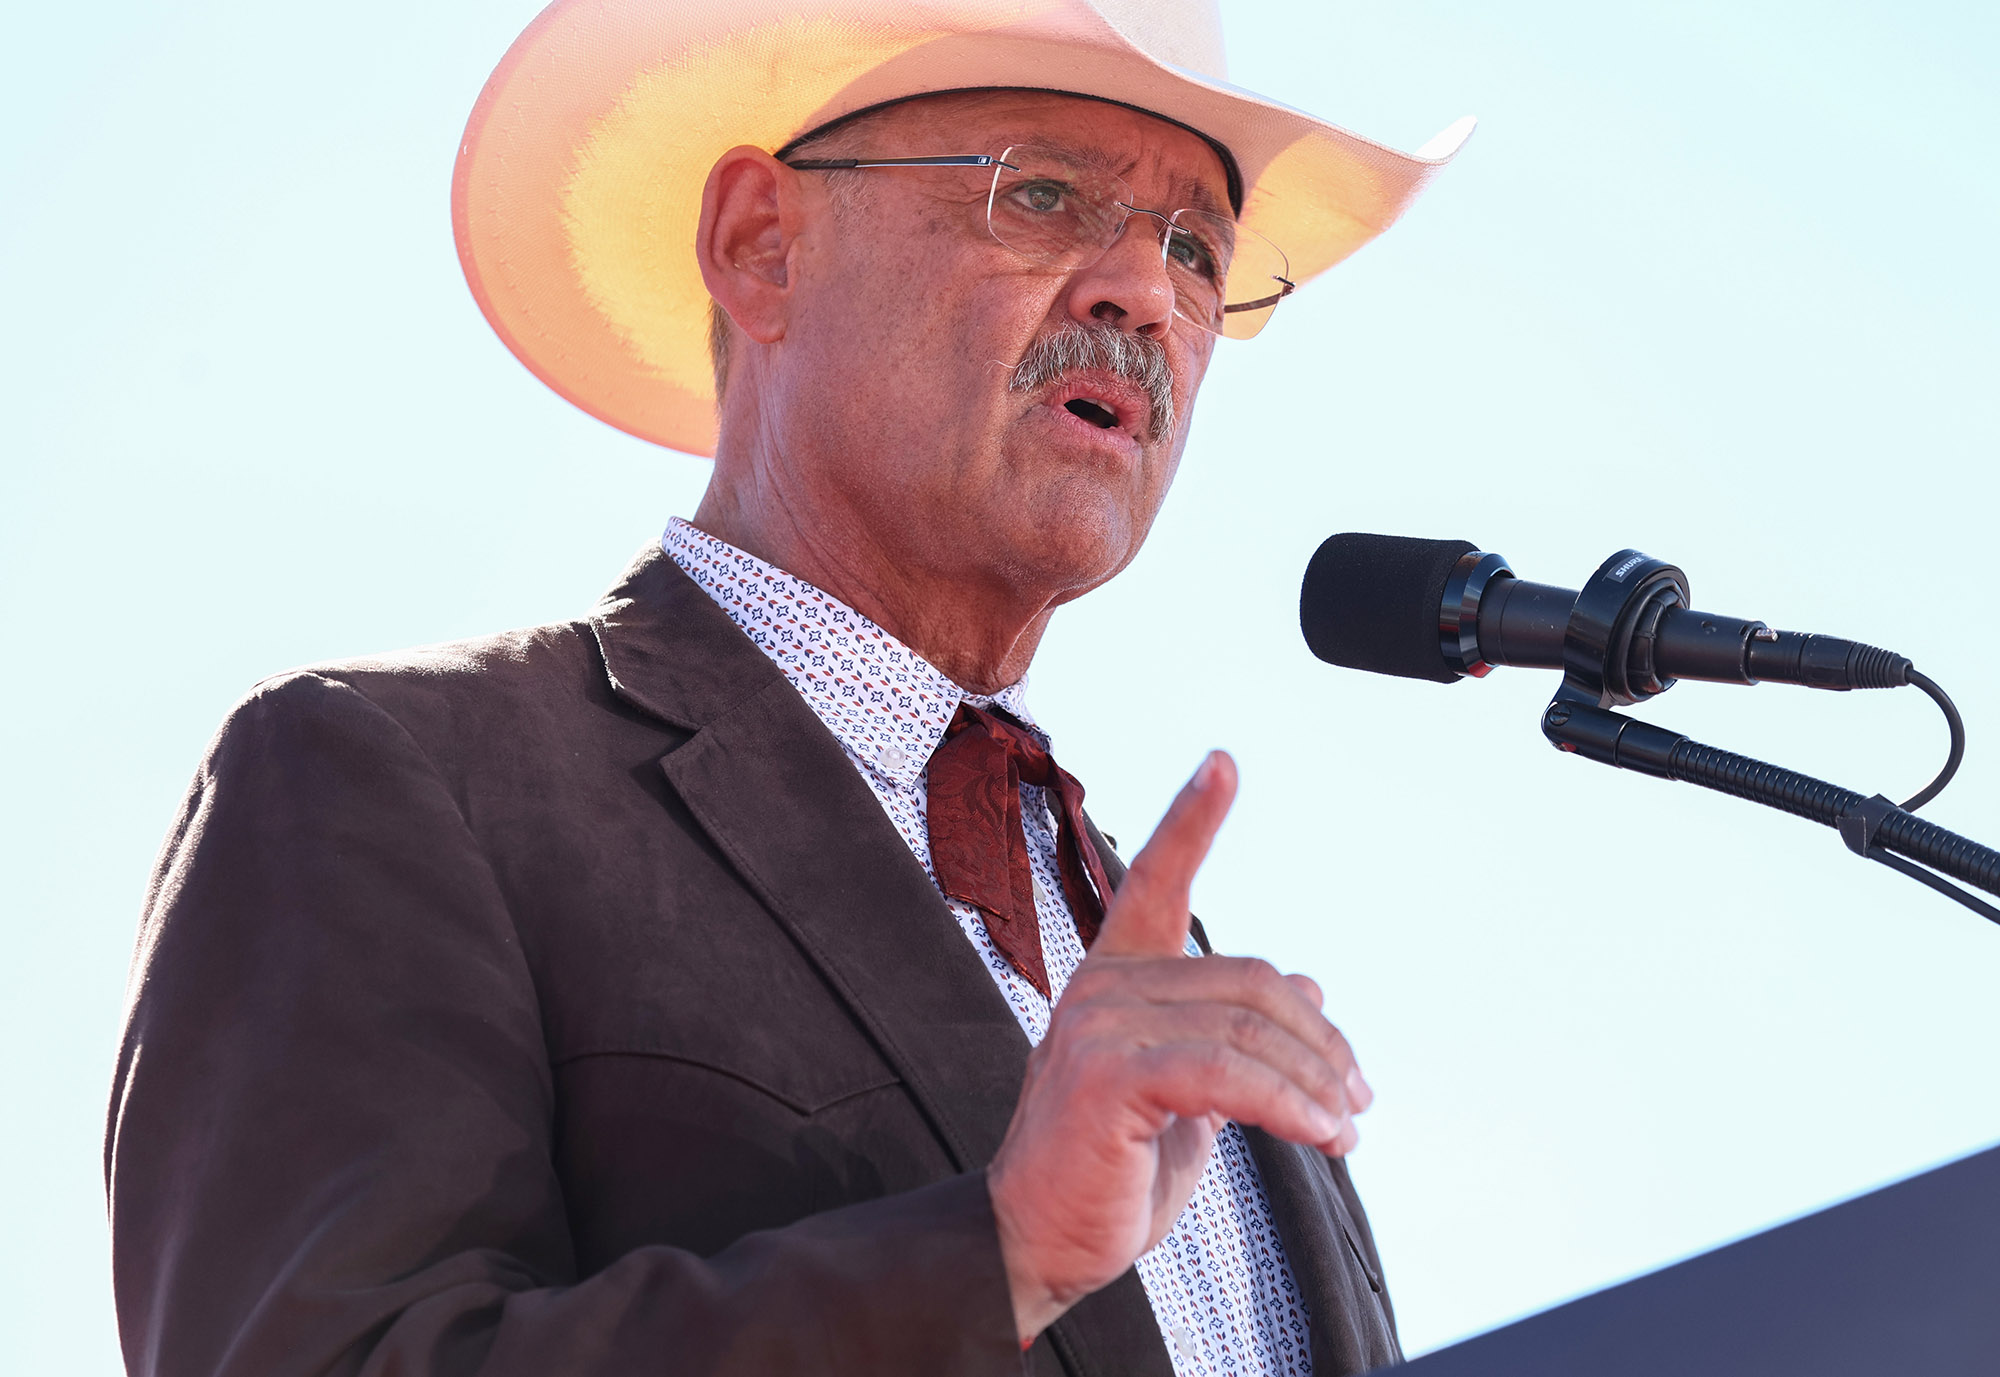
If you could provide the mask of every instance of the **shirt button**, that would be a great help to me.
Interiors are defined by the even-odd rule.
[[[1193,1363],[1197,1358],[1196,1337],[1192,1331],[1184,1326],[1175,1326],[1172,1331],[1173,1340],[1179,1356],[1184,1362]]]
[[[892,743],[881,747],[876,754],[878,763],[885,771],[896,772],[902,770],[909,762],[909,756],[903,749]]]

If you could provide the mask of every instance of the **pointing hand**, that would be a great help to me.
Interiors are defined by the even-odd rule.
[[[1113,897],[1096,941],[1054,1009],[1048,1034],[1031,1056],[1020,1100],[988,1179],[1020,1335],[1030,1339],[1082,1297],[1110,1282],[1162,1239],[1184,1209],[1224,1122],[1232,1119],[1339,1156],[1357,1142],[1352,1118],[1373,1099],[1344,1038],[1321,1014],[1322,992],[1307,976],[1283,975],[1254,957],[1186,959],[1190,887],[1236,794],[1236,767],[1226,754],[1215,752],[1181,791]]]

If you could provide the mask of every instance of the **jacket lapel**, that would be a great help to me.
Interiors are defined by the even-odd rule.
[[[961,1170],[982,1168],[1000,1144],[1021,1084],[1029,1046],[1014,1017],[939,895],[837,742],[774,665],[672,561],[655,548],[645,553],[592,618],[615,690],[624,700],[694,733],[659,761],[665,776],[737,872],[821,971],[903,1080]]]
[[[1402,1360],[1378,1264],[1372,1260],[1372,1238],[1365,1257],[1361,1240],[1369,1237],[1358,1217],[1358,1199],[1350,1210],[1350,1187],[1345,1190],[1345,1165],[1323,1157],[1315,1149],[1276,1138],[1262,1130],[1245,1126],[1243,1131],[1271,1204],[1273,1220],[1312,1320],[1311,1339],[1314,1372],[1327,1375],[1357,1373]]]
[[[1024,1076],[1030,1046],[1007,1004],[939,894],[835,739],[766,656],[655,546],[644,552],[590,618],[615,692],[624,702],[693,733],[659,761],[666,778],[737,872],[825,976],[900,1076],[961,1171],[983,1169],[1003,1140]],[[1171,1365],[1137,1273],[1130,1271],[1065,1314],[1047,1336],[1073,1373],[1171,1377]]]

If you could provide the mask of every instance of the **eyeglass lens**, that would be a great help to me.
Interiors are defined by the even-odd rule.
[[[1112,245],[1128,218],[1136,213],[1149,220],[1160,236],[1163,261],[1174,286],[1176,314],[1202,329],[1233,338],[1248,338],[1259,332],[1290,285],[1287,257],[1269,241],[1223,216],[1187,207],[1166,215],[1134,209],[1128,184],[1114,174],[1095,169],[1053,150],[1011,146],[1001,156],[989,196],[988,220],[991,233],[1001,244],[1033,260],[1072,269],[1095,261]]]

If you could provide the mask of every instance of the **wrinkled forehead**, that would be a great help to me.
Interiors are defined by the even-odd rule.
[[[810,143],[815,156],[919,156],[927,154],[998,153],[1007,146],[1031,146],[1055,151],[1072,160],[1171,195],[1175,203],[1226,214],[1241,213],[1242,182],[1233,157],[1223,145],[1199,131],[1155,113],[1097,97],[1055,91],[1008,88],[985,88],[908,97],[858,111],[805,133],[776,151],[781,159]],[[938,139],[963,141],[966,147],[943,148]]]

